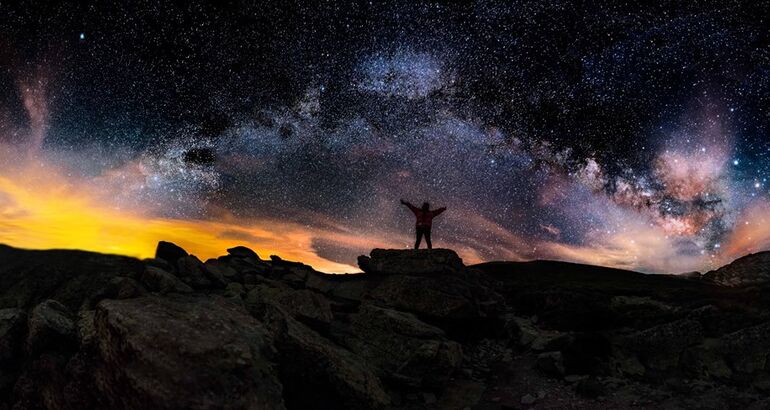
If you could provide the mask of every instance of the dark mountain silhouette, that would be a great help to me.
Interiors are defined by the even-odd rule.
[[[767,358],[770,353],[770,291],[763,272],[765,254],[750,255],[716,271],[700,276],[648,275],[629,271],[553,261],[495,262],[466,266],[452,250],[375,250],[359,259],[362,275],[326,275],[304,264],[273,257],[264,259],[246,247],[231,248],[225,256],[203,262],[172,243],[161,242],[156,258],[147,260],[77,251],[29,251],[0,246],[0,409],[83,408],[413,409],[594,408],[768,408],[770,387]]]

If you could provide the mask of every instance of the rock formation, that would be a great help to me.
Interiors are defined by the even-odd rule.
[[[172,243],[160,242],[156,258],[145,260],[75,251],[26,251],[0,246],[0,409],[79,408],[381,409],[548,408],[660,408],[769,407],[770,304],[760,263],[739,261],[703,278],[691,279],[553,262],[499,263],[466,266],[452,250],[376,250],[358,259],[364,274],[327,276],[304,264],[273,257],[266,260],[242,245],[229,249],[224,257],[202,261]],[[723,279],[737,276],[737,265],[746,283]]]

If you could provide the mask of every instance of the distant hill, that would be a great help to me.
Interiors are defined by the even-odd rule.
[[[707,272],[704,276],[704,280],[710,281],[725,286],[741,286],[765,284],[770,284],[770,251],[766,251],[747,255],[737,259],[731,263],[713,271]]]

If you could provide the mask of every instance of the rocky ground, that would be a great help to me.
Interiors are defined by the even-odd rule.
[[[172,408],[327,409],[590,409],[769,408],[770,288],[749,266],[765,266],[755,258],[702,276],[645,275],[626,271],[556,262],[492,263],[466,267],[452,250],[375,250],[359,259],[363,275],[325,275],[303,264],[272,257],[267,261],[243,246],[229,249],[228,255],[203,262],[173,244],[161,242],[155,258],[146,260],[76,251],[26,251],[0,246],[0,409]]]

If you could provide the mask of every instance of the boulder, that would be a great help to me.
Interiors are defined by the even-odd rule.
[[[207,289],[212,287],[212,281],[208,279],[203,263],[194,255],[188,255],[182,257],[177,260],[177,276],[184,282],[195,289]]]
[[[235,246],[237,247],[228,248],[227,250],[228,254],[233,256],[243,258],[253,258],[260,261],[258,254],[249,248],[242,246]]]
[[[30,355],[37,355],[48,350],[70,350],[77,347],[77,331],[73,317],[66,307],[57,301],[53,300],[46,300],[34,308],[30,315],[28,323],[28,332],[26,344],[26,348]]]
[[[218,286],[223,287],[230,282],[242,280],[242,276],[233,268],[221,260],[211,259],[206,261],[204,265],[207,275],[213,283]]]
[[[263,304],[267,304],[276,306],[284,310],[294,318],[314,328],[326,328],[331,322],[333,318],[330,302],[322,295],[318,293],[307,289],[295,290],[274,281],[272,284],[258,284],[251,290],[248,293],[245,301],[247,305],[252,306]]]
[[[386,409],[390,403],[390,398],[375,371],[370,365],[350,352],[339,347],[293,318],[281,308],[268,304],[260,317],[271,331],[279,348],[278,365],[288,408],[298,408]]]
[[[144,273],[141,278],[142,283],[146,285],[148,289],[164,294],[172,292],[181,293],[190,293],[194,291],[191,287],[180,280],[172,274],[152,266],[147,266]]]
[[[12,360],[17,358],[23,344],[23,339],[26,327],[26,322],[27,318],[25,313],[22,309],[10,308],[5,309],[0,309],[0,363]]]
[[[156,259],[160,259],[164,260],[170,264],[170,265],[175,266],[178,259],[188,255],[188,253],[182,248],[170,242],[160,241],[157,246],[155,256]]]
[[[358,258],[359,266],[365,273],[391,275],[418,275],[447,274],[456,272],[464,268],[462,260],[454,251],[447,249],[413,250],[373,249],[369,257],[363,256]]]
[[[214,296],[204,297],[170,295],[163,297],[153,296],[124,300],[105,300],[98,305],[93,319],[99,361],[94,372],[94,383],[100,394],[113,408],[135,409],[152,408],[219,408],[284,409],[280,384],[276,378],[269,358],[273,350],[270,338],[261,324],[236,305]]]
[[[339,342],[378,369],[378,373],[382,378],[412,387],[440,388],[445,386],[451,376],[461,363],[463,358],[462,348],[458,343],[448,340],[441,329],[420,321],[412,314],[379,307],[369,304],[363,304],[358,312],[350,316],[350,326],[346,333],[339,338]]]

